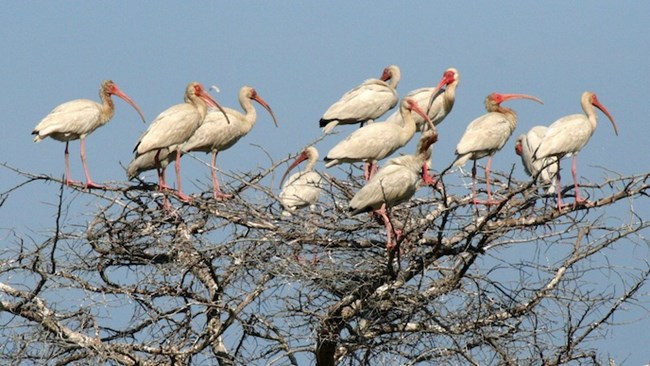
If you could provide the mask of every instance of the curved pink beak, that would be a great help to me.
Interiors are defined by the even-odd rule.
[[[257,94],[256,93],[253,97],[254,100],[256,101],[266,109],[271,115],[273,119],[273,121],[276,127],[279,127],[278,124],[276,117],[274,114],[274,113],[268,104]]]
[[[207,93],[203,87],[202,86],[200,92],[199,96],[205,103],[218,109],[222,112],[225,117],[228,124],[230,124],[230,121],[228,116],[226,112],[214,98],[208,93]]]
[[[306,151],[302,151],[294,161],[288,168],[286,172],[283,175],[280,182],[280,187],[282,187],[282,185],[285,179],[291,170],[297,166],[303,161],[307,160],[308,156]]]
[[[494,93],[501,97],[501,102],[514,99],[527,99],[535,101],[541,104],[544,104],[542,100],[536,97],[530,95],[522,94],[506,94]]]
[[[612,124],[613,127],[616,135],[618,136],[618,130],[613,118],[604,105],[599,102],[595,94],[594,93],[592,101],[592,105],[593,105],[602,111],[608,118]]]
[[[442,88],[442,87],[454,82],[455,80],[455,76],[453,72],[451,71],[446,71],[441,79],[439,83],[434,89],[432,92],[427,108],[428,113],[434,101],[439,94],[440,96],[440,92]]]
[[[407,101],[409,104],[410,110],[417,113],[418,114],[427,122],[432,130],[436,127],[435,126],[426,113],[424,113],[415,100],[409,98]]]
[[[118,88],[117,85],[113,84],[111,90],[111,94],[113,94],[119,97],[125,101],[133,107],[137,111],[141,118],[144,123],[146,123],[146,120],[143,113],[137,104],[127,95]]]

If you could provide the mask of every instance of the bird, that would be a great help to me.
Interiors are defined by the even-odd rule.
[[[390,65],[384,69],[380,79],[370,79],[365,81],[360,85],[345,93],[339,100],[329,107],[320,120],[320,127],[323,128],[323,133],[329,133],[333,128],[339,124],[351,124],[364,123],[370,120],[374,120],[380,117],[386,112],[396,106],[399,99],[396,89],[401,77],[401,73],[399,67],[395,65]]]
[[[515,144],[515,153],[520,156],[526,173],[530,176],[539,180],[543,185],[547,187],[546,191],[551,194],[555,192],[555,183],[557,172],[556,158],[533,159],[533,155],[541,141],[548,128],[545,126],[533,126],[528,132],[517,137]]]
[[[502,102],[514,99],[529,99],[544,104],[538,97],[522,94],[504,94],[495,92],[488,95],[485,100],[485,106],[488,113],[477,118],[468,125],[461,139],[457,145],[455,153],[457,156],[453,163],[443,173],[453,166],[463,166],[469,159],[473,159],[472,178],[472,193],[474,205],[480,203],[476,198],[476,161],[488,155],[488,161],[485,170],[486,184],[488,199],[485,203],[489,206],[498,203],[492,199],[489,177],[490,169],[493,155],[503,147],[512,134],[517,124],[517,117],[514,110],[501,106]]]
[[[416,126],[414,118],[411,112],[415,112],[433,128],[433,124],[419,106],[416,101],[410,98],[404,98],[400,104],[400,112],[403,117],[392,122],[374,123],[359,128],[332,148],[324,159],[327,169],[342,163],[365,162],[369,164],[364,173],[366,180],[370,179],[376,166],[376,162],[387,157],[408,143],[416,132]]]
[[[434,126],[439,125],[451,111],[455,102],[456,89],[460,80],[460,74],[456,68],[451,67],[445,70],[441,79],[436,87],[427,87],[414,90],[408,93],[404,98],[412,98],[421,106],[426,106],[426,113]],[[428,128],[426,121],[417,115],[413,115],[418,131]],[[425,184],[430,185],[435,185],[435,180],[428,174],[428,167],[431,166],[430,160],[427,164],[427,171],[424,180]],[[393,112],[385,122],[398,122],[401,118],[401,113]]]
[[[85,140],[88,135],[111,120],[114,114],[114,104],[111,96],[116,95],[134,107],[145,123],[144,115],[136,103],[122,91],[118,87],[112,80],[104,80],[98,92],[103,104],[87,99],[78,99],[61,104],[55,108],[34,127],[32,134],[36,135],[33,142],[38,142],[49,136],[56,140],[65,142],[65,184],[69,186],[74,185],[81,185],[81,183],[73,181],[70,177],[69,156],[68,146],[70,141],[80,139],[80,145],[81,159],[86,179],[85,188],[102,188],[103,186],[93,182],[89,173],[86,161]]]
[[[614,129],[615,134],[618,135],[618,128],[613,118],[604,105],[600,103],[595,93],[590,91],[585,91],[581,96],[581,104],[584,114],[575,114],[566,116],[557,120],[550,125],[538,147],[534,154],[534,159],[541,159],[551,157],[557,157],[557,189],[558,199],[557,206],[560,211],[563,207],[561,196],[560,172],[560,159],[565,156],[572,155],[572,173],[574,181],[575,197],[575,204],[581,203],[585,201],[580,195],[577,180],[577,155],[587,143],[594,132],[597,125],[597,116],[594,107],[600,109],[609,119]]]
[[[424,131],[418,143],[415,155],[405,155],[392,159],[373,176],[350,200],[348,209],[351,215],[372,211],[376,212],[382,219],[387,231],[387,249],[392,249],[395,245],[394,231],[386,210],[410,199],[416,193],[422,174],[423,164],[431,157],[431,145],[437,141],[438,135],[436,129]]]
[[[159,179],[159,187],[161,191],[168,188],[165,184],[161,153],[163,149],[178,150],[180,145],[188,140],[203,121],[207,113],[208,104],[219,109],[226,114],[222,107],[208,94],[199,82],[190,82],[186,88],[183,103],[172,106],[158,115],[141,137],[134,148],[137,157],[152,151],[156,152],[154,159]],[[187,202],[191,199],[182,192],[180,173],[180,159],[182,155],[180,151],[176,153],[175,162],[177,185],[177,194],[180,199]]]
[[[253,87],[248,86],[244,86],[240,89],[239,96],[239,101],[244,113],[229,108],[225,108],[225,115],[215,111],[208,112],[202,124],[182,146],[183,153],[195,151],[212,153],[211,170],[211,174],[213,186],[213,194],[216,199],[222,199],[232,197],[222,192],[219,185],[216,173],[216,159],[219,152],[227,149],[234,145],[239,139],[248,134],[256,122],[257,118],[257,113],[251,101],[256,101],[266,109],[270,114],[276,127],[278,127],[277,120],[271,108],[257,92]],[[226,114],[230,122],[226,120]]]
[[[164,148],[157,150],[153,150],[146,153],[134,156],[134,157],[127,167],[127,177],[130,181],[143,172],[159,168],[164,172],[161,175],[162,180],[162,185],[166,187],[164,171],[170,162],[174,162],[176,158],[177,150],[171,150],[168,148]],[[156,154],[158,161],[158,165],[156,162]]]
[[[425,87],[414,90],[408,93],[404,98],[409,98],[415,100],[419,106],[423,106],[429,118],[435,126],[441,123],[444,119],[451,111],[455,101],[456,90],[461,76],[456,68],[449,68],[445,70],[439,84],[435,87]],[[419,116],[415,115],[414,117],[418,132],[428,127],[428,122]],[[402,119],[400,111],[394,111],[386,120],[386,122],[397,122]]]
[[[289,167],[282,177],[280,184],[282,188],[279,199],[284,209],[283,216],[289,216],[298,209],[309,206],[313,206],[318,200],[322,189],[322,177],[318,172],[314,171],[314,167],[319,157],[319,152],[315,147],[309,146],[303,150]],[[305,160],[308,160],[307,165],[303,171],[292,174],[285,183],[285,179],[289,172]]]

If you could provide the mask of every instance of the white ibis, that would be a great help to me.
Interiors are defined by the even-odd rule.
[[[416,132],[416,126],[412,111],[418,114],[433,127],[432,123],[414,100],[409,98],[404,98],[400,105],[400,112],[403,117],[393,122],[374,123],[362,127],[351,134],[332,148],[325,158],[327,168],[343,163],[364,162],[369,164],[364,175],[367,180],[371,178],[377,161],[384,159],[408,143]]]
[[[426,107],[425,109],[429,118],[434,125],[439,125],[451,111],[455,101],[455,96],[460,77],[459,72],[454,68],[449,68],[444,72],[439,84],[435,87],[427,87],[414,90],[408,93],[404,98],[409,98],[415,100],[419,106]],[[428,125],[425,119],[415,115],[414,117],[418,132],[426,129]],[[387,118],[386,122],[398,122],[401,118],[401,114],[397,110]]]
[[[187,85],[184,98],[185,103],[175,105],[160,113],[141,137],[134,149],[136,157],[151,151],[156,151],[155,159],[158,172],[160,191],[166,188],[164,180],[164,171],[162,165],[161,149],[175,150],[190,138],[205,118],[208,104],[223,110],[215,100],[208,94],[200,83],[192,82]],[[189,201],[189,197],[182,192],[180,173],[180,159],[182,155],[179,151],[176,155],[175,163],[177,182],[177,194],[183,201]]]
[[[533,96],[521,94],[508,94],[492,93],[485,98],[485,106],[488,113],[477,118],[470,123],[456,148],[457,157],[452,166],[463,166],[469,159],[473,159],[472,178],[472,191],[474,204],[478,204],[476,197],[476,160],[488,156],[488,162],[485,168],[486,185],[488,197],[487,205],[498,203],[492,199],[490,187],[489,175],[493,155],[503,147],[512,134],[517,124],[517,117],[514,110],[501,106],[501,103],[513,99],[529,99],[544,104],[541,100]]]
[[[199,151],[208,153],[212,152],[211,173],[213,185],[214,197],[218,199],[228,198],[231,195],[224,194],[220,189],[216,173],[216,160],[218,152],[228,149],[236,143],[239,139],[248,134],[256,122],[257,118],[257,113],[251,101],[254,100],[264,107],[271,115],[276,126],[278,126],[276,118],[272,110],[269,106],[256,91],[255,89],[249,86],[245,86],[240,89],[239,96],[239,102],[245,114],[230,108],[225,108],[225,115],[219,112],[214,111],[208,113],[203,123],[182,147],[183,152]],[[226,114],[228,119],[230,123],[226,120]]]
[[[559,159],[568,155],[572,155],[572,173],[574,181],[575,195],[575,200],[576,204],[585,201],[581,198],[577,180],[577,155],[587,143],[594,132],[597,125],[597,117],[595,111],[594,106],[601,110],[608,118],[612,124],[615,134],[618,135],[618,130],[613,118],[606,108],[599,101],[595,93],[586,91],[581,95],[581,102],[582,108],[585,114],[575,114],[563,117],[559,119],[550,125],[539,146],[534,155],[535,159],[542,159],[548,157],[557,157],[558,161],[557,189],[558,199],[558,210],[563,207],[561,199],[561,192]]]
[[[286,212],[283,212],[283,216],[289,214],[301,208],[314,205],[319,198],[321,191],[322,178],[320,174],[313,170],[319,156],[318,150],[314,146],[309,146],[300,153],[284,174],[280,183],[282,190],[279,196],[280,201]],[[308,160],[307,165],[303,171],[292,174],[284,184],[282,184],[289,172],[305,160]]]
[[[419,141],[415,155],[405,155],[392,159],[383,167],[354,195],[349,204],[349,209],[352,215],[370,211],[375,211],[382,219],[387,231],[387,249],[392,249],[395,244],[392,225],[388,216],[387,209],[406,201],[410,199],[417,190],[423,170],[423,166],[431,155],[431,145],[436,142],[438,137],[436,129],[424,131]]]
[[[546,192],[551,193],[555,193],[555,183],[557,172],[556,158],[534,159],[533,154],[538,147],[543,137],[547,130],[547,126],[535,126],[525,134],[518,136],[515,145],[515,153],[520,156],[526,173],[530,176],[535,177],[544,185],[548,187]]]
[[[329,107],[320,120],[320,127],[322,127],[324,133],[329,133],[337,124],[355,124],[377,119],[397,104],[399,98],[396,89],[401,77],[399,66],[392,65],[385,68],[380,79],[371,79],[367,80],[360,85],[344,94],[339,100]],[[390,83],[386,82],[390,79]]]
[[[164,171],[170,162],[174,162],[176,158],[177,152],[176,150],[171,150],[168,148],[164,148],[157,150],[153,150],[146,153],[134,156],[133,160],[129,164],[127,168],[127,177],[130,181],[141,173],[145,171],[156,169],[160,169],[162,172],[161,176],[162,180],[162,185],[167,188],[169,188],[166,184]]]
[[[67,102],[58,106],[47,115],[34,129],[31,134],[35,135],[34,142],[38,142],[49,136],[56,140],[65,142],[65,185],[81,184],[70,179],[68,143],[72,140],[80,139],[81,159],[86,179],[85,188],[101,188],[102,186],[92,182],[86,163],[85,144],[85,138],[95,130],[110,121],[114,114],[114,104],[111,96],[116,95],[124,100],[136,109],[144,122],[145,118],[141,110],[134,101],[118,88],[112,80],[104,80],[101,85],[99,92],[102,104],[86,99],[80,99]]]

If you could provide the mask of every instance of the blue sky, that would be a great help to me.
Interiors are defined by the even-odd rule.
[[[34,145],[30,133],[33,127],[58,104],[76,98],[98,99],[98,87],[103,79],[112,79],[141,106],[149,123],[159,112],[181,101],[186,83],[193,80],[222,88],[216,98],[222,105],[236,107],[239,87],[253,85],[275,112],[281,128],[275,128],[269,115],[258,106],[258,121],[251,133],[229,150],[219,155],[219,167],[225,171],[246,171],[270,164],[266,152],[275,160],[294,154],[321,134],[317,123],[324,110],[345,92],[366,79],[379,77],[383,68],[391,63],[401,66],[400,96],[416,88],[436,85],[444,69],[455,66],[461,73],[455,108],[439,128],[440,140],[434,148],[434,170],[441,170],[453,160],[455,146],[469,122],[484,113],[483,98],[492,91],[533,94],[546,102],[543,106],[525,100],[507,103],[519,113],[519,123],[515,136],[538,124],[549,124],[561,116],[581,112],[579,97],[584,90],[593,90],[617,121],[621,136],[616,137],[605,116],[599,113],[599,126],[579,159],[579,171],[584,180],[596,181],[606,176],[603,167],[624,175],[650,171],[648,147],[650,104],[647,99],[650,76],[649,2],[573,2],[559,1],[527,2],[515,1],[482,3],[403,1],[264,2],[258,1],[202,2],[57,2],[31,1],[6,4],[0,16],[0,69],[3,77],[0,98],[3,131],[0,160],[20,169],[59,176],[63,175],[63,144],[50,139]],[[109,124],[94,132],[86,142],[91,175],[96,182],[125,181],[122,165],[128,164],[134,144],[146,127],[131,107],[116,98],[116,115]],[[0,226],[38,237],[51,226],[57,185],[34,184],[8,200],[6,209],[0,210]],[[642,338],[632,334],[636,330],[647,331],[650,324],[647,318],[642,323],[612,332],[611,354],[634,365],[650,361],[650,351]],[[187,193],[197,193],[196,181],[208,182],[210,172],[199,161],[185,158],[184,187]],[[516,175],[525,176],[513,148],[514,136],[495,158],[493,168],[507,170],[516,163]],[[72,177],[82,179],[78,141],[71,143]],[[317,144],[322,154],[353,130],[349,127],[337,128],[342,132]],[[0,192],[20,181],[14,174],[2,169]],[[637,208],[647,219],[649,208]],[[414,143],[405,148],[409,154]],[[208,155],[196,155],[207,161]]]

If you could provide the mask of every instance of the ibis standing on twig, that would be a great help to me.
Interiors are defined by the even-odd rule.
[[[430,128],[435,128],[429,118],[413,99],[404,98],[400,105],[400,111],[402,118],[393,122],[386,122],[369,124],[355,131],[332,148],[324,159],[328,168],[342,163],[363,162],[367,163],[364,173],[366,181],[371,178],[376,168],[376,162],[387,157],[408,143],[416,132],[416,126],[412,112],[414,112],[430,124]]]
[[[225,114],[215,111],[208,112],[202,124],[182,147],[183,152],[201,151],[200,152],[212,153],[211,168],[211,173],[213,188],[213,192],[215,199],[224,199],[232,196],[222,192],[220,188],[216,173],[216,159],[219,152],[227,149],[234,145],[239,139],[248,134],[256,122],[257,118],[257,113],[251,101],[256,101],[261,105],[270,113],[277,128],[278,124],[276,118],[272,110],[255,89],[249,86],[245,86],[240,89],[239,96],[239,101],[244,113],[229,108],[225,108]]]
[[[581,203],[585,200],[581,198],[577,180],[577,155],[586,144],[595,131],[597,124],[597,117],[594,107],[600,109],[608,118],[612,124],[615,134],[618,135],[618,130],[613,118],[607,109],[599,101],[595,93],[586,90],[581,97],[581,104],[584,114],[574,114],[560,118],[549,126],[537,150],[534,154],[534,158],[539,159],[550,157],[556,157],[558,160],[557,188],[558,200],[558,210],[563,207],[561,196],[560,170],[559,166],[561,158],[568,155],[572,155],[572,173],[574,181],[575,195],[575,203]]]
[[[533,96],[522,94],[510,94],[492,93],[485,98],[485,106],[488,113],[477,118],[470,123],[456,148],[457,157],[451,166],[463,166],[469,159],[473,159],[472,176],[472,192],[474,205],[480,203],[476,197],[476,160],[488,156],[488,160],[485,170],[486,184],[488,199],[485,203],[490,206],[499,202],[492,200],[489,176],[493,155],[503,147],[512,134],[517,125],[517,117],[514,110],[501,106],[502,102],[514,99],[529,99],[544,104],[541,100]]]
[[[382,218],[387,232],[387,249],[392,249],[396,244],[395,232],[387,211],[392,207],[408,200],[414,195],[420,183],[420,179],[423,175],[423,166],[431,156],[431,145],[437,141],[438,135],[435,129],[424,131],[419,141],[415,155],[405,155],[392,159],[383,167],[354,195],[349,204],[349,211],[354,215],[365,212],[374,211]]]
[[[322,127],[324,133],[329,133],[337,124],[355,124],[377,119],[397,104],[399,98],[396,89],[401,77],[399,66],[392,65],[385,68],[380,79],[370,79],[344,94],[339,100],[329,107],[320,120],[320,127]]]
[[[32,134],[36,135],[33,142],[38,142],[49,136],[59,141],[65,141],[65,185],[82,185],[70,179],[69,154],[68,147],[69,141],[79,139],[80,143],[81,159],[86,179],[85,188],[102,188],[102,186],[93,182],[90,176],[86,162],[85,145],[85,140],[88,135],[111,120],[114,114],[114,104],[111,96],[116,95],[134,107],[144,122],[145,118],[141,110],[133,100],[118,88],[112,80],[105,80],[101,85],[99,93],[102,104],[86,99],[80,99],[67,102],[58,106],[47,115],[33,130]]]
[[[177,194],[180,199],[187,202],[191,199],[182,192],[180,172],[180,164],[181,152],[177,151],[180,145],[186,142],[201,124],[206,116],[208,105],[219,108],[225,116],[225,112],[221,107],[205,90],[201,84],[196,82],[192,82],[187,85],[184,98],[185,103],[175,105],[160,113],[141,137],[135,147],[136,157],[152,151],[156,151],[154,158],[158,173],[160,190],[166,189],[164,175],[161,153],[165,148],[171,151],[177,150],[175,161],[177,184]]]

